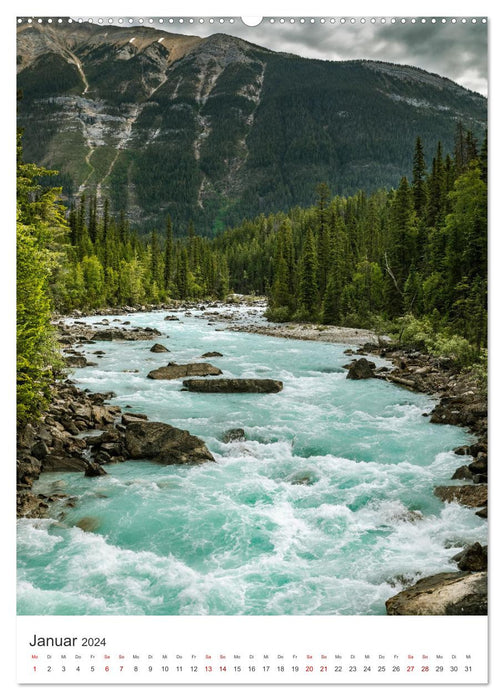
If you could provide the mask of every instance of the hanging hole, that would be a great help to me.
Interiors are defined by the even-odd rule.
[[[253,17],[249,16],[247,17],[241,17],[242,22],[247,26],[252,27],[258,26],[262,21],[263,17]]]

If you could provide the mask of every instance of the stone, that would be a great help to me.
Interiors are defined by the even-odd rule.
[[[470,453],[471,447],[467,445],[463,445],[455,449],[454,452],[457,455],[468,455],[472,453]]]
[[[99,392],[89,393],[89,399],[95,404],[103,404],[105,401],[115,397],[117,395],[112,390],[108,392]]]
[[[462,571],[487,571],[487,546],[482,546],[478,541],[473,544],[467,546],[464,550],[453,557],[453,560],[457,562],[458,568]]]
[[[91,339],[94,341],[135,340],[149,340],[161,335],[160,331],[149,327],[143,328],[134,328],[128,329],[113,327],[109,328],[106,328],[95,331]]]
[[[452,476],[451,479],[465,479],[472,480],[473,478],[473,474],[467,465],[463,465],[456,470]]]
[[[126,426],[125,443],[130,458],[149,460],[164,464],[196,464],[207,461],[215,461],[212,455],[202,440],[186,431],[161,422],[135,421]]]
[[[417,583],[394,596],[385,602],[387,615],[487,615],[487,574],[483,572],[450,572],[441,573],[421,579]]]
[[[452,486],[439,486],[434,489],[434,494],[443,501],[448,502],[455,501],[465,506],[480,508],[487,505],[488,493],[488,489],[486,485],[482,484],[476,485]]]
[[[350,365],[348,373],[346,378],[355,380],[360,379],[374,378],[374,370],[376,366],[375,363],[371,362],[364,358],[359,358],[358,360],[354,360]]]
[[[161,367],[148,373],[147,377],[153,379],[165,379],[167,380],[176,379],[189,376],[213,376],[222,374],[222,371],[218,368],[208,363],[192,363],[181,365],[174,363],[169,363],[167,366]]]
[[[67,432],[74,436],[78,434],[80,432],[76,425],[75,426],[75,422],[67,417],[62,417],[61,419],[61,423]]]
[[[484,508],[476,512],[475,515],[482,518],[487,519],[488,515],[488,509],[489,508],[485,507]]]
[[[16,498],[16,507],[17,517],[34,518],[43,518],[47,517],[48,504],[44,502],[43,498],[28,491],[18,491]]]
[[[123,425],[127,425],[133,422],[140,421],[138,420],[144,421],[148,420],[148,419],[146,414],[136,413],[127,412],[122,414],[121,420]]]
[[[94,532],[99,526],[99,519],[88,516],[81,519],[75,524],[77,527],[86,532]]]
[[[224,379],[206,380],[191,379],[183,381],[183,385],[186,390],[195,392],[212,393],[275,393],[280,392],[283,388],[283,382],[271,379],[256,379],[252,378],[248,379],[238,379],[222,378]]]
[[[307,471],[300,471],[302,472],[297,472],[291,476],[288,480],[292,485],[299,485],[308,486],[312,485],[318,481],[317,476],[313,472]]]
[[[217,351],[210,351],[205,353],[200,357],[204,358],[219,357],[223,357],[223,354]]]
[[[93,420],[96,426],[105,427],[110,424],[114,423],[116,415],[121,412],[119,406],[99,405],[93,405],[91,411]]]
[[[487,474],[488,467],[487,456],[483,455],[478,458],[468,465],[469,470],[474,474]]]
[[[87,362],[86,358],[82,355],[73,354],[65,356],[65,362],[67,366],[77,368],[82,368],[87,366]]]
[[[107,473],[100,465],[96,464],[89,464],[86,468],[85,473],[85,477],[96,477],[106,475]]]
[[[85,472],[86,468],[90,465],[89,461],[83,458],[64,455],[62,456],[51,454],[46,457],[43,461],[43,471],[48,472]]]
[[[31,450],[31,454],[37,459],[42,461],[49,453],[49,448],[45,441],[39,439],[33,446]]]
[[[150,352],[157,353],[161,353],[170,352],[164,345],[157,343],[156,343],[150,348]]]
[[[225,432],[222,438],[223,442],[226,443],[241,441],[243,441],[246,439],[245,432],[242,428],[235,428],[229,430]]]

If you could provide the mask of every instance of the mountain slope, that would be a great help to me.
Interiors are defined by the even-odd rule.
[[[325,179],[334,193],[345,194],[395,185],[402,174],[409,174],[415,136],[421,135],[429,159],[439,139],[450,149],[457,119],[481,138],[486,125],[486,100],[446,79],[412,67],[366,61],[329,62],[276,53],[222,33],[205,38],[173,34],[146,27],[105,27],[75,23],[58,26],[24,25],[18,29],[18,85],[23,94],[17,119],[24,129],[25,158],[58,170],[67,197],[96,193],[100,202],[109,197],[114,211],[125,210],[142,229],[161,225],[168,212],[182,231],[191,217],[201,233],[209,233],[258,213],[312,203],[316,184]]]

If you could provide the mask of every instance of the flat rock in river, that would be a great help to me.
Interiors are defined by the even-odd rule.
[[[487,615],[487,572],[468,573],[462,572],[449,572],[438,574],[421,579],[416,584],[387,600],[385,604],[388,615]]]
[[[147,327],[145,328],[135,327],[128,330],[114,327],[103,329],[101,329],[93,333],[91,340],[98,341],[129,340],[127,341],[142,340],[150,340],[161,335],[159,330]]]
[[[149,460],[164,464],[196,464],[206,461],[215,461],[212,455],[202,440],[186,431],[161,422],[141,421],[134,421],[126,426],[125,437],[126,448],[131,459],[142,459]]]
[[[222,371],[218,368],[208,363],[196,363],[182,364],[170,363],[167,365],[159,368],[148,373],[147,377],[153,379],[176,379],[189,376],[213,376],[222,374]]]
[[[283,384],[280,380],[266,379],[244,378],[223,378],[214,380],[201,380],[195,379],[185,380],[183,383],[185,389],[193,392],[216,393],[275,393],[280,392],[283,388]]]

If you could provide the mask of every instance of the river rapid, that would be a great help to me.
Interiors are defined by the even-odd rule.
[[[81,348],[96,365],[72,370],[77,385],[95,392],[115,391],[111,403],[187,430],[204,440],[217,461],[189,467],[134,461],[105,465],[107,476],[86,479],[81,473],[43,473],[32,489],[37,493],[67,493],[77,498],[73,508],[55,502],[47,519],[18,520],[18,614],[38,615],[385,615],[385,600],[423,576],[457,569],[451,558],[467,544],[487,541],[487,524],[469,508],[439,501],[432,493],[435,485],[460,483],[450,480],[454,470],[472,458],[454,455],[453,449],[473,440],[461,427],[431,424],[427,415],[435,403],[434,399],[376,379],[356,381],[346,380],[347,344],[302,341],[226,330],[223,322],[214,323],[200,311],[175,313],[179,321],[165,321],[166,310],[109,318],[111,325],[150,326],[163,332],[157,341],[169,347],[170,354],[151,354],[152,341],[95,342]],[[223,377],[257,377],[283,380],[284,390],[277,394],[203,394],[181,391],[182,380],[148,380],[147,372],[169,362],[194,362],[210,350],[224,354],[208,360],[223,370]],[[237,428],[243,428],[246,440],[226,443],[225,432]],[[255,310],[242,307],[242,322],[249,324]],[[87,317],[86,323],[99,323],[104,317]]]

